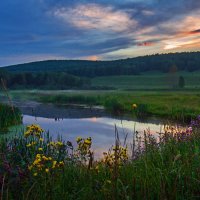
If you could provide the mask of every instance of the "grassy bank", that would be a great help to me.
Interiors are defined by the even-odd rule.
[[[21,113],[17,108],[4,104],[0,104],[0,133],[5,133],[11,125],[12,126],[17,125],[21,123],[22,122],[22,118]]]
[[[156,92],[128,92],[122,91],[114,92],[116,91],[104,92],[90,91],[68,92],[57,92],[55,93],[51,92],[47,92],[37,91],[37,96],[39,101],[58,104],[77,104],[98,105],[102,105],[109,111],[113,112],[117,114],[122,114],[126,113],[140,117],[146,117],[154,115],[158,117],[164,117],[176,120],[184,121],[188,121],[190,120],[200,113],[200,93],[193,91],[189,92],[185,91],[167,92],[162,91]],[[137,108],[133,109],[132,104],[137,104]]]
[[[88,199],[172,199],[191,199],[200,197],[200,184],[199,186],[200,176],[199,172],[200,166],[200,130],[199,128],[200,120],[192,121],[192,126],[184,129],[171,127],[166,127],[165,133],[159,135],[158,143],[151,134],[146,132],[143,139],[139,136],[134,137],[134,143],[139,145],[135,145],[134,151],[129,151],[127,146],[121,146],[119,141],[116,135],[116,142],[113,148],[109,152],[102,154],[102,160],[96,161],[93,160],[93,153],[91,149],[92,143],[92,138],[77,138],[77,144],[73,144],[69,141],[52,141],[50,137],[39,126],[35,125],[29,126],[24,133],[20,137],[7,140],[3,139],[0,143],[0,171],[1,169],[0,177],[1,199],[21,199]]]

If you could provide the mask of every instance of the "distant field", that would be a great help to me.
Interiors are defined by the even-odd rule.
[[[183,76],[185,80],[185,88],[188,89],[195,89],[199,88],[200,90],[200,72],[198,71],[196,72],[180,72],[175,74],[165,73],[156,73],[158,72],[152,73],[148,73],[140,75],[124,76],[108,76],[93,78],[92,81],[92,86],[101,86],[112,87],[118,89],[167,89],[171,89],[177,86],[178,84],[179,76]]]

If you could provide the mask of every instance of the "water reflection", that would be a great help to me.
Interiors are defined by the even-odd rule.
[[[118,130],[120,139],[123,142],[125,138],[126,134],[128,134],[127,138],[127,142],[129,145],[132,141],[132,138],[134,130],[134,126],[139,133],[143,133],[144,130],[149,129],[152,134],[159,133],[162,127],[162,124],[147,123],[143,123],[132,121],[126,120],[122,120],[106,117],[93,117],[89,118],[69,119],[62,118],[60,119],[40,117],[36,117],[28,115],[24,115],[23,120],[25,125],[36,123],[40,125],[44,129],[50,132],[50,134],[55,140],[60,135],[64,140],[68,140],[75,144],[75,140],[77,136],[86,137],[92,137],[93,143],[93,148],[97,156],[104,151],[109,149],[115,142],[115,124]]]

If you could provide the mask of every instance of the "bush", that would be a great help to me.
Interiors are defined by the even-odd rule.
[[[141,118],[146,118],[150,113],[149,112],[148,105],[146,104],[140,104],[136,106],[138,107],[135,109],[135,111],[136,117]]]

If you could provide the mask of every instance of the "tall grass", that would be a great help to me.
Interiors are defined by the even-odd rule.
[[[100,105],[104,106],[106,110],[113,113],[128,114],[141,118],[152,116],[167,118],[174,120],[178,120],[184,122],[189,122],[193,118],[200,113],[200,106],[199,95],[195,94],[179,93],[181,94],[167,93],[162,92],[158,93],[146,93],[148,94],[140,93],[128,93],[124,92],[112,93],[109,94],[105,93],[99,93],[83,94],[45,94],[41,93],[37,94],[39,101],[46,102],[62,104],[86,104],[91,106],[94,105]],[[133,112],[132,104],[137,104],[137,108]]]
[[[4,104],[0,104],[0,132],[1,132],[5,133],[11,125],[12,126],[17,125],[21,123],[22,121],[22,116],[20,110],[14,107]]]
[[[92,143],[91,139],[77,138],[77,144],[73,144],[69,141],[67,142],[61,141],[52,143],[52,139],[37,126],[30,126],[23,136],[11,139],[3,139],[0,143],[0,181],[1,195],[3,199],[97,199],[163,199],[196,199],[200,198],[200,135],[200,118],[192,122],[192,127],[185,128],[173,127],[165,127],[165,132],[159,134],[157,138],[153,136],[146,130],[143,136],[136,134],[134,144],[133,155],[127,156],[127,150],[126,145],[122,147],[118,138],[116,129],[116,142],[113,148],[109,151],[104,153],[101,160],[93,161],[93,153],[90,148]],[[57,161],[55,166],[53,169],[53,160]],[[56,164],[64,162],[62,166]],[[37,160],[38,154],[40,155]]]

